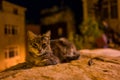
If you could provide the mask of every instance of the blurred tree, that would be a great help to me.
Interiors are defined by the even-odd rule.
[[[78,49],[89,48],[95,48],[96,46],[96,39],[100,37],[101,35],[102,37],[103,32],[100,28],[99,30],[99,24],[95,19],[91,18],[90,17],[87,21],[83,21],[83,22],[79,27],[80,32],[81,34],[80,35],[76,35],[75,38],[75,40],[74,41]]]

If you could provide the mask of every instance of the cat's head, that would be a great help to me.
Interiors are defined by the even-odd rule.
[[[31,54],[32,53],[33,56],[39,56],[45,54],[43,53],[47,53],[45,52],[51,50],[50,45],[50,31],[49,31],[46,33],[42,35],[37,35],[30,31],[28,31],[28,50]]]

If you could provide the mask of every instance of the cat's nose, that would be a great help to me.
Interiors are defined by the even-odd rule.
[[[41,50],[39,50],[39,53],[41,53]]]

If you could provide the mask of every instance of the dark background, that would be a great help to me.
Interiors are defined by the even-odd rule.
[[[22,6],[26,8],[27,8],[26,15],[26,22],[29,23],[40,24],[40,17],[41,19],[40,11],[47,8],[51,8],[52,6],[57,5],[58,7],[65,6],[69,7],[73,12],[75,14],[75,18],[76,24],[77,26],[82,20],[83,16],[82,12],[83,14],[82,9],[82,1],[80,0],[6,0],[8,1]]]

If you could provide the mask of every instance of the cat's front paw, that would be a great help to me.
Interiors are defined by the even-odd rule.
[[[60,60],[55,59],[44,59],[41,63],[45,66],[51,65],[55,65],[61,62],[58,61]]]

